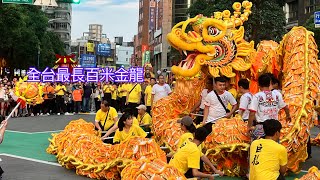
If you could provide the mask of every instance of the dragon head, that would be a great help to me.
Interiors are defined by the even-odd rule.
[[[222,12],[215,12],[213,17],[210,18],[199,15],[195,17],[179,23],[175,25],[167,36],[168,41],[171,45],[173,47],[183,53],[187,57],[177,66],[173,66],[172,71],[174,74],[186,77],[191,77],[196,75],[201,70],[202,66],[207,66],[211,75],[215,77],[219,76],[221,74],[231,78],[235,76],[233,69],[240,71],[246,71],[251,67],[251,63],[247,58],[254,49],[254,42],[247,42],[243,39],[244,35],[244,29],[242,25],[244,21],[247,21],[251,11],[252,3],[248,1],[243,1],[242,6],[239,2],[233,3],[234,14],[232,17],[230,11],[226,10]],[[241,8],[244,7],[244,14],[241,13]],[[187,32],[185,30],[190,27],[192,30]],[[236,29],[239,25],[241,28]]]

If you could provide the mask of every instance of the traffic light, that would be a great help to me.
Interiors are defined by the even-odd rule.
[[[80,4],[80,1],[82,0],[57,0],[57,2],[66,3],[79,4]]]

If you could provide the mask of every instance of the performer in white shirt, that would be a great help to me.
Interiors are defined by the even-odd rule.
[[[249,106],[251,103],[253,95],[250,93],[249,88],[249,81],[246,79],[240,79],[238,82],[239,91],[242,95],[240,99],[239,108],[239,113],[244,121],[248,121],[249,117]]]
[[[248,126],[249,131],[253,134],[253,139],[257,139],[263,137],[264,137],[264,133],[262,123],[267,120],[269,119],[273,119],[278,120],[278,114],[280,110],[280,109],[284,109],[286,113],[287,122],[288,120],[289,122],[291,118],[289,113],[289,109],[285,102],[283,101],[282,94],[278,91],[270,91],[270,89],[271,77],[267,74],[262,74],[258,79],[259,86],[261,91],[257,93],[253,96],[252,101],[249,107],[249,111],[250,111],[249,115]]]
[[[207,96],[204,103],[205,107],[204,112],[204,116],[202,124],[206,127],[210,134],[212,130],[212,124],[213,124],[219,119],[226,117],[226,118],[230,118],[235,111],[237,107],[237,103],[235,99],[230,92],[229,92],[225,90],[226,86],[225,84],[226,82],[225,78],[221,77],[217,77],[216,79],[215,77],[215,90],[210,92]],[[230,111],[226,108],[229,102],[232,106],[232,110]]]
[[[169,85],[165,83],[164,77],[163,75],[159,75],[159,83],[154,85],[152,88],[152,104],[159,100],[160,99],[165,97],[171,94],[172,93],[171,89]]]

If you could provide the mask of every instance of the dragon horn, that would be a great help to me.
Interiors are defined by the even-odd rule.
[[[234,3],[233,6],[234,11],[235,9],[234,16],[231,17],[231,21],[230,18],[226,17],[227,25],[228,28],[234,28],[240,26],[246,21],[247,21],[249,16],[251,13],[252,2],[247,1],[243,1],[242,6],[244,9],[245,7],[244,12],[245,13],[241,14],[241,3],[237,2]],[[227,11],[225,16],[229,15],[228,14]]]

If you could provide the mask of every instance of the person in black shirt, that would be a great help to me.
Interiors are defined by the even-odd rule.
[[[90,99],[93,92],[91,85],[89,83],[85,83],[84,89],[83,100],[83,106],[82,108],[83,112],[90,112]]]

